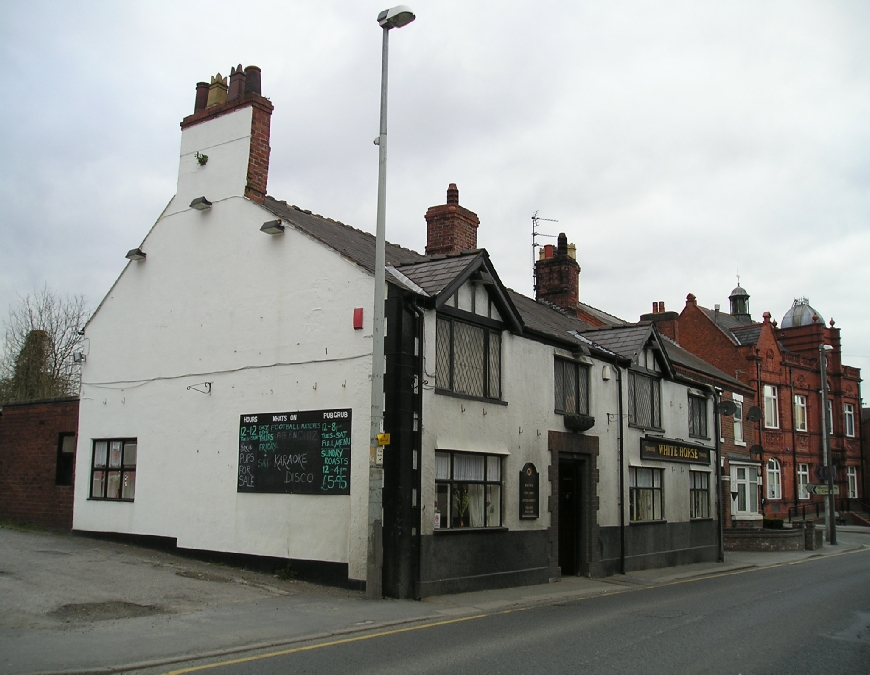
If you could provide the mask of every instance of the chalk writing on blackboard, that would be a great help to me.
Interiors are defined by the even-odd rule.
[[[329,410],[248,414],[240,415],[238,481],[237,492],[288,493],[326,495],[346,495],[350,493],[351,409]]]

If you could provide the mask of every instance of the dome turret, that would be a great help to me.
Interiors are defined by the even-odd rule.
[[[746,290],[741,287],[738,282],[738,286],[733,289],[729,297],[731,311],[731,315],[739,319],[751,320],[749,309],[749,295]]]
[[[809,325],[813,323],[814,316],[818,322],[824,324],[824,319],[821,314],[810,305],[807,298],[803,297],[795,299],[792,306],[784,316],[781,323],[781,328]]]

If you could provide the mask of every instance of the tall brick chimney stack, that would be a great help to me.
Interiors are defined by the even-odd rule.
[[[436,255],[453,254],[477,249],[477,231],[480,222],[478,216],[471,211],[459,205],[459,192],[456,184],[451,183],[448,188],[446,204],[429,207],[425,215],[427,226],[427,242],[425,250],[426,255]]]
[[[579,293],[579,276],[581,269],[575,258],[575,247],[568,244],[566,233],[560,233],[557,240],[557,246],[547,245],[542,248],[539,260],[535,263],[536,299],[548,302],[575,315],[578,313]]]
[[[266,195],[270,154],[270,124],[273,104],[261,95],[261,71],[256,65],[244,68],[240,65],[232,68],[228,80],[219,73],[211,79],[211,83],[197,82],[194,113],[181,121],[182,145],[178,195],[180,202],[193,197],[204,196],[213,201],[231,196],[241,195],[262,204]]]

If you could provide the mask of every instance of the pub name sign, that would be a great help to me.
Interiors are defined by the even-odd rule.
[[[641,459],[681,462],[710,465],[710,449],[705,447],[697,446],[666,439],[653,438],[641,439]]]

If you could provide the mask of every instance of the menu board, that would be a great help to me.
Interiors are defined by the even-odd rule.
[[[237,492],[337,495],[350,495],[351,409],[248,414],[240,416],[238,482]]]

